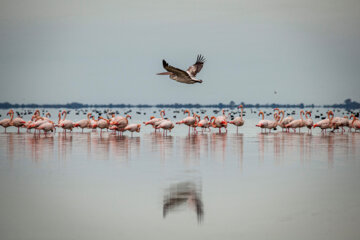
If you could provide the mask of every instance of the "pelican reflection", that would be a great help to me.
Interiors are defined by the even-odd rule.
[[[196,212],[197,219],[198,223],[202,222],[204,214],[204,209],[201,194],[201,187],[197,185],[191,181],[182,182],[171,185],[168,189],[165,190],[163,204],[163,219],[171,212],[182,210],[187,207]]]

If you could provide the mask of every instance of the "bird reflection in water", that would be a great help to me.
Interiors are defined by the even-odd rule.
[[[213,133],[215,134],[211,134],[210,142],[211,146],[211,153],[213,158],[217,160],[221,160],[221,162],[224,162],[225,158],[226,148],[228,137],[226,133]],[[218,156],[218,154],[221,154],[221,156]]]
[[[239,161],[239,168],[241,173],[243,170],[243,157],[244,153],[243,142],[243,134],[241,133],[237,133],[233,135],[231,135],[231,139],[230,142],[232,142],[232,150],[237,157],[238,157]]]
[[[166,136],[159,132],[154,132],[149,134],[145,134],[143,137],[144,142],[148,143],[150,147],[150,151],[154,153],[158,153],[160,156],[161,161],[164,161],[172,157],[173,153],[174,143],[174,137],[170,135]]]
[[[204,214],[204,210],[203,203],[201,197],[201,186],[196,185],[193,181],[188,181],[186,182],[182,182],[171,185],[168,189],[166,189],[164,194],[163,209],[163,218],[165,218],[170,212],[174,212],[179,210],[183,210],[186,206],[191,209],[195,211],[197,218],[198,223],[202,222]]]
[[[186,164],[193,163],[194,160],[198,161],[202,155],[205,159],[208,155],[209,143],[208,138],[209,140],[209,135],[207,134],[193,134],[183,137],[178,137],[176,138],[177,142],[179,142],[182,148],[183,149],[182,154],[184,154],[183,158]]]

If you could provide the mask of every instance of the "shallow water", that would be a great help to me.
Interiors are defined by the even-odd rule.
[[[215,132],[188,135],[186,126],[178,126],[167,136],[153,133],[152,127],[143,127],[140,134],[117,136],[109,132],[77,132],[65,135],[62,131],[46,136],[22,132],[18,135],[13,128],[8,133],[0,133],[0,239],[210,239],[360,239],[360,133],[338,133],[320,134],[319,129],[308,135],[306,130],[301,133],[284,133],[279,130],[270,134],[263,134],[254,126],[259,119],[248,111],[245,124],[236,135],[236,129],[231,125],[227,134]],[[146,115],[133,114],[132,122],[141,122],[149,117],[153,110],[147,110]],[[76,120],[84,117],[70,113],[68,118]],[[177,121],[185,115],[177,114]]]

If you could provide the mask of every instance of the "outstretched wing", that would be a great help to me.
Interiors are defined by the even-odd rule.
[[[206,60],[203,55],[198,55],[197,58],[196,63],[188,68],[187,70],[192,77],[195,77],[197,73],[199,73],[201,70]]]
[[[164,60],[163,61],[163,66],[167,71],[172,73],[178,76],[179,77],[183,78],[187,78],[191,79],[188,73],[187,72],[180,69],[174,67],[170,65]]]

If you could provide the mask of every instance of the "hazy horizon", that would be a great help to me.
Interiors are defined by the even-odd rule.
[[[17,1],[6,0],[0,2],[0,77],[2,85],[0,92],[0,102],[50,104],[77,102],[91,104],[127,103],[132,104],[193,103],[205,104],[237,102],[253,103],[326,104],[341,103],[348,98],[360,102],[360,27],[360,2],[352,0],[339,1],[331,0],[309,1],[278,0],[270,1],[216,1],[212,0],[171,2],[162,0],[129,2],[125,1],[47,1],[43,0]],[[197,77],[203,80],[202,84],[186,85],[171,80],[166,76],[157,76],[156,73],[164,71],[161,61],[165,59],[173,66],[184,69],[194,63],[197,54],[203,54],[207,61]]]

